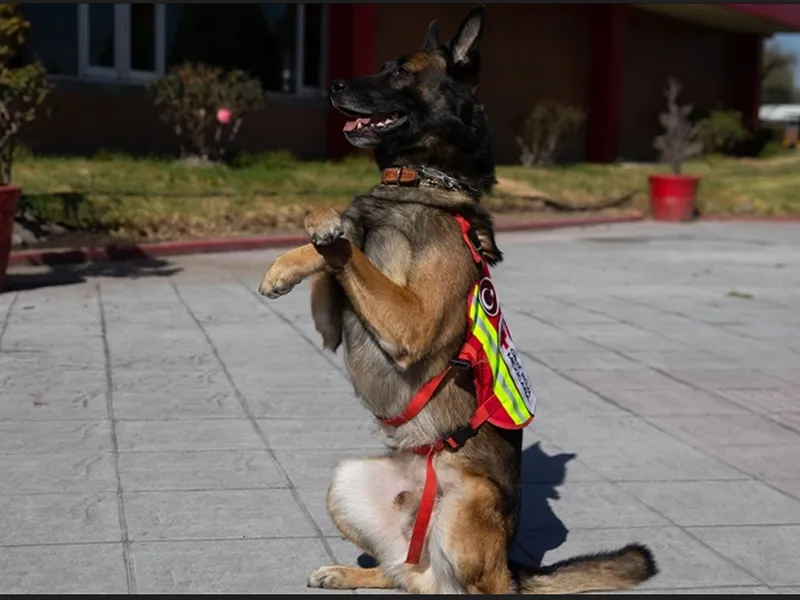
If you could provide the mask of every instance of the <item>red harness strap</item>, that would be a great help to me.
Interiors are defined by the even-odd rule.
[[[438,482],[433,463],[434,455],[446,449],[454,451],[462,447],[465,442],[476,433],[479,428],[499,406],[499,402],[494,396],[492,400],[478,407],[471,420],[469,426],[442,437],[433,444],[412,449],[415,454],[426,456],[426,476],[422,494],[410,540],[406,563],[415,565],[419,563],[433,510],[437,494]],[[491,409],[489,405],[497,405]]]
[[[502,407],[496,396],[492,395],[491,399],[477,407],[469,425],[441,437],[433,444],[412,449],[415,454],[426,456],[426,477],[422,495],[411,537],[406,562],[408,564],[419,564],[437,493],[437,479],[432,460],[436,454],[446,449],[454,451],[462,447],[493,414]],[[462,348],[457,359],[451,359],[450,363],[443,371],[426,382],[413,398],[402,413],[393,418],[377,419],[386,425],[397,427],[407,423],[417,416],[429,402],[453,366],[472,369],[478,357],[477,349],[480,343],[476,338],[471,337]],[[479,244],[469,222],[461,215],[454,216],[461,227],[463,237],[476,263],[487,269],[479,252]]]

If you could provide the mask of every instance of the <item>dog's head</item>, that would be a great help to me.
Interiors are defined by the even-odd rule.
[[[486,8],[480,4],[469,12],[450,41],[443,44],[438,41],[437,21],[431,22],[422,49],[385,64],[380,72],[375,75],[333,82],[330,87],[330,100],[335,107],[349,118],[344,128],[344,135],[354,146],[373,149],[379,167],[417,163],[453,171],[489,187],[494,181],[494,165],[491,154],[488,122],[476,95],[480,67],[479,44],[484,25]]]

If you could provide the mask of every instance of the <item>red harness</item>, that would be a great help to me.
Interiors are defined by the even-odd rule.
[[[433,464],[434,456],[443,450],[455,451],[462,447],[493,414],[504,410],[496,395],[476,389],[478,399],[485,398],[477,408],[468,425],[441,437],[433,444],[411,449],[416,454],[426,456],[426,477],[421,500],[412,532],[406,564],[419,564],[437,493],[437,479]],[[402,413],[395,417],[377,420],[386,425],[396,427],[408,423],[419,414],[431,399],[444,379],[453,367],[475,370],[475,387],[485,385],[485,380],[478,376],[480,371],[485,365],[479,364],[480,341],[471,335],[458,354],[443,371],[423,385]],[[481,269],[481,277],[489,277],[488,267],[480,254],[480,244],[469,222],[462,216],[456,214],[455,218],[461,227],[462,237],[470,250],[474,261]]]

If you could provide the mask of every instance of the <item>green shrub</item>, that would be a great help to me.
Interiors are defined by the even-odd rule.
[[[25,145],[18,142],[14,144],[12,156],[13,162],[17,162],[31,160],[35,158],[33,151],[26,145]]]
[[[516,133],[516,141],[521,150],[520,163],[525,166],[541,166],[553,164],[567,136],[575,132],[583,123],[585,116],[580,109],[551,100],[544,100],[536,103],[530,112],[515,119],[512,125]]]
[[[787,155],[794,150],[788,150],[782,146],[778,141],[770,140],[763,145],[758,155],[759,158],[770,158],[783,155]]]
[[[732,110],[712,110],[709,115],[696,123],[697,127],[698,138],[703,145],[703,154],[730,153],[740,146],[750,138],[750,133],[742,122],[742,113]]]
[[[181,156],[194,156],[206,160],[218,160],[222,158],[229,143],[236,137],[245,115],[261,108],[265,103],[266,95],[259,81],[239,70],[227,71],[199,63],[188,62],[171,69],[169,73],[153,81],[147,88],[164,121],[172,127],[181,144]]]
[[[36,118],[38,110],[50,90],[45,68],[38,62],[21,65],[17,64],[15,60],[25,41],[25,36],[31,25],[18,12],[15,4],[0,4],[0,185],[8,185],[11,180],[11,171],[13,160],[18,156],[15,150],[17,138],[23,126]]]

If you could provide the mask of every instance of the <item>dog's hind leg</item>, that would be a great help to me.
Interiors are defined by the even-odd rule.
[[[485,478],[463,474],[460,487],[442,498],[434,516],[433,529],[429,542],[432,572],[438,590],[447,587],[460,589],[471,594],[504,594],[515,593],[515,584],[508,566],[508,539],[511,534],[512,524],[501,512],[499,508],[503,503],[499,490]],[[414,574],[410,572],[408,589],[412,589]]]
[[[393,588],[402,586],[403,566],[408,548],[408,541],[402,532],[408,517],[407,504],[395,502],[398,496],[414,488],[414,483],[389,456],[364,459],[351,459],[341,462],[335,470],[332,482],[327,495],[327,506],[330,517],[341,533],[363,551],[373,556],[379,563],[377,570],[338,566],[321,567],[312,573],[308,581],[308,586],[338,589],[354,589],[360,587]]]

